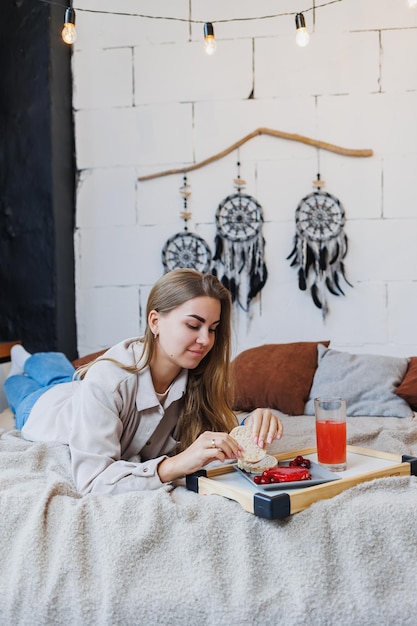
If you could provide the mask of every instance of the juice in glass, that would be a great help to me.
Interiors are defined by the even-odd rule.
[[[327,466],[346,466],[346,422],[330,420],[316,421],[317,454],[319,463]]]
[[[346,442],[346,401],[341,398],[316,398],[314,401],[316,421],[316,434],[318,462],[331,471],[342,471],[346,469],[347,465]]]

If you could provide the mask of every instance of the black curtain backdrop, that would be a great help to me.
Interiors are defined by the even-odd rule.
[[[2,0],[2,17],[0,21],[0,58],[2,70],[0,80],[0,342],[20,339],[29,351],[61,350],[71,359],[77,356],[76,341],[73,232],[74,222],[75,169],[72,108],[71,50],[60,37],[66,5],[49,4],[40,0]]]

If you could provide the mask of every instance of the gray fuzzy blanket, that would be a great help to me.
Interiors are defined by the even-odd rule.
[[[416,626],[417,596],[413,587],[417,576],[417,479],[413,477],[384,478],[359,485],[329,500],[324,500],[284,520],[266,520],[247,513],[237,503],[218,496],[201,496],[180,486],[118,496],[92,495],[81,497],[74,488],[70,473],[69,453],[66,446],[25,442],[17,431],[0,433],[0,623],[15,626],[119,626],[255,625],[318,626]],[[398,453],[417,454],[417,419],[349,418],[348,435],[350,444]],[[280,446],[281,451],[314,445],[313,417],[284,417],[286,435]]]

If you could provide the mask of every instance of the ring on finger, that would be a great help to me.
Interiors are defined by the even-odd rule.
[[[215,443],[215,441],[216,440],[212,439],[212,442],[210,447],[213,448],[213,449],[217,447]]]

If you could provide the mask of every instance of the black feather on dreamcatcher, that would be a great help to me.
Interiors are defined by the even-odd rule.
[[[238,162],[238,176],[234,181],[237,192],[227,197],[219,204],[216,214],[216,233],[212,272],[231,293],[232,300],[248,313],[251,300],[261,291],[267,281],[267,270],[264,258],[264,249],[265,241],[262,233],[263,215],[262,206],[250,195],[241,192],[246,183],[240,177],[239,171],[240,163]]]
[[[335,295],[345,295],[340,285],[341,276],[348,285],[352,286],[346,278],[344,262],[348,249],[348,239],[343,229],[345,222],[345,211],[340,201],[334,196],[321,190],[322,184],[319,174],[314,184],[317,188],[314,192],[304,197],[300,202],[295,213],[296,234],[294,240],[294,248],[286,259],[292,259],[291,266],[299,267],[298,274],[299,289],[304,290],[310,288],[312,298],[315,305],[322,310],[322,315],[324,319],[329,311],[326,296],[326,290]]]
[[[191,195],[191,191],[187,182],[187,178],[185,175],[183,185],[179,190],[184,200],[184,208],[180,215],[184,222],[184,228],[183,232],[177,233],[168,239],[165,244],[162,251],[162,261],[165,273],[178,268],[187,268],[194,269],[203,273],[207,273],[210,269],[211,261],[211,251],[204,239],[194,233],[188,232],[188,221],[191,217],[191,212],[188,211],[188,199]]]

